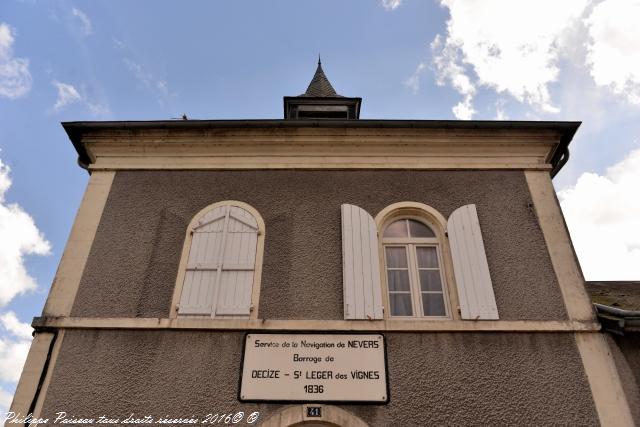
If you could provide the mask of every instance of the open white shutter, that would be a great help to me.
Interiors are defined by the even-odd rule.
[[[205,214],[191,230],[192,234],[191,246],[189,254],[179,308],[179,315],[211,315],[215,292],[219,259],[223,243],[223,235],[226,213],[226,207],[219,207]]]
[[[343,286],[344,302],[344,319],[383,319],[382,295],[380,275],[377,230],[374,220],[368,212],[354,205],[345,204],[341,205],[342,223]]]
[[[494,320],[499,319],[479,222],[475,205],[471,204],[459,208],[452,213],[448,220],[448,233],[451,249],[462,319]]]
[[[258,232],[258,224],[254,217],[246,211],[231,205],[229,212],[229,216],[225,242],[225,248],[222,260],[215,315],[220,316],[228,315],[237,316],[249,316],[251,305]]]

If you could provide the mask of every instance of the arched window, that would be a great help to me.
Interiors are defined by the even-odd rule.
[[[203,316],[221,318],[245,318],[251,315],[253,306],[257,305],[264,234],[264,224],[256,210],[241,202],[229,201],[214,204],[202,210],[192,221],[187,232],[181,265],[178,277],[179,300],[176,313],[180,316]]]
[[[342,224],[343,284],[344,318],[353,320],[393,318],[406,318],[495,320],[499,317],[475,203],[464,205],[454,210],[447,219],[432,207],[418,202],[398,202],[386,207],[373,218],[366,210],[350,204],[341,205]]]
[[[392,220],[384,229],[382,240],[389,306],[389,315],[393,317],[411,316],[424,317],[449,317],[449,305],[442,268],[443,263],[439,241],[431,227],[418,219],[410,218],[401,218]]]
[[[382,210],[375,219],[378,228],[383,291],[386,309],[386,317],[392,318],[413,317],[425,317],[437,319],[454,319],[459,318],[456,308],[458,302],[452,273],[450,248],[446,237],[447,221],[439,212],[429,206],[415,202],[399,202],[391,205]]]

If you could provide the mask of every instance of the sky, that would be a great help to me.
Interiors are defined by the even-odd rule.
[[[426,0],[192,1],[188,2],[104,0],[83,1],[3,0],[0,4],[0,414],[9,406],[31,340],[31,318],[40,315],[89,176],[77,166],[75,152],[59,122],[93,120],[167,120],[185,115],[194,119],[282,118],[282,97],[303,94],[315,70],[318,53],[322,55],[323,69],[340,95],[363,97],[361,117],[369,119],[577,120],[583,122],[570,146],[571,160],[555,178],[554,183],[586,280],[640,280],[640,0],[438,0]]]

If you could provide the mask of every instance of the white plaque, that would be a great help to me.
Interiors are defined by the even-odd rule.
[[[384,337],[378,334],[273,334],[251,333],[246,335],[239,399],[243,401],[322,401],[345,402],[370,402],[383,403],[388,401],[388,395]]]

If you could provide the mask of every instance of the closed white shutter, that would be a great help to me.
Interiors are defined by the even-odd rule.
[[[383,319],[382,292],[381,288],[377,232],[375,221],[368,212],[354,205],[345,204],[341,205],[342,223],[343,286],[344,302],[344,319]]]
[[[249,316],[250,312],[256,254],[258,231],[257,221],[251,214],[240,208],[232,206],[229,211],[229,216],[225,244],[225,249],[222,259],[222,267],[220,273],[219,289],[217,297],[217,303],[215,312],[216,316],[226,315],[241,316]]]
[[[494,320],[499,319],[479,222],[475,204],[470,204],[457,209],[450,216],[448,220],[448,233],[451,249],[462,319]]]
[[[214,209],[202,216],[192,231],[192,239],[179,308],[179,314],[188,315],[211,315],[215,294],[219,259],[222,252],[225,221],[227,206]]]
[[[179,308],[179,315],[225,315],[246,316],[250,314],[251,297],[255,265],[258,226],[254,217],[243,209],[233,206],[221,206],[203,215],[193,229],[192,239]]]

